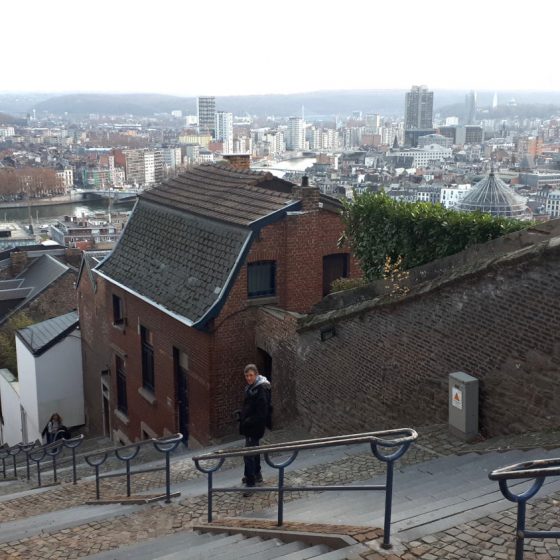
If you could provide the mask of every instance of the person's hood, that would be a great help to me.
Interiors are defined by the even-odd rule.
[[[255,390],[261,385],[266,388],[268,389],[272,388],[270,383],[266,377],[259,374],[256,379],[254,383],[251,385],[247,385],[246,387],[246,391],[250,392],[251,395],[253,395]]]
[[[268,386],[268,388],[272,387],[268,379],[264,376],[259,374],[256,379],[255,383],[253,385],[256,389],[259,385],[263,385]]]

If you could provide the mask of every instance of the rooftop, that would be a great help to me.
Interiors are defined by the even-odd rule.
[[[78,326],[79,322],[78,314],[74,311],[67,314],[38,323],[17,331],[17,335],[20,339],[34,356],[39,356],[63,339]]]
[[[498,177],[492,171],[488,176],[475,185],[472,189],[455,208],[460,211],[467,212],[480,212],[489,213],[495,216],[518,218],[525,218],[530,215],[525,198],[518,195]]]
[[[292,184],[275,177],[270,173],[264,173],[248,170],[238,170],[227,164],[202,164],[155,188],[141,194],[139,199],[228,223],[247,226],[273,213],[296,203],[292,198],[291,193]]]
[[[228,164],[202,164],[157,187],[142,193],[120,240],[111,254],[95,268],[96,272],[114,284],[144,300],[189,326],[202,326],[218,313],[251,245],[252,240],[260,228],[282,218],[289,212],[300,210],[302,193],[292,195],[293,183],[277,178],[271,174],[238,169]],[[321,194],[320,201],[324,210],[340,212],[341,202]]]

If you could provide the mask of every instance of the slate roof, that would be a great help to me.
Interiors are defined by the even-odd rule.
[[[70,269],[65,265],[56,259],[49,255],[43,255],[35,260],[14,279],[0,281],[0,325],[14,312],[23,307],[36,297]]]
[[[155,188],[140,194],[141,199],[229,223],[247,226],[277,211],[282,210],[288,205],[297,203],[290,194],[292,184],[275,177],[271,174],[247,170],[238,170],[227,164],[201,164]]]
[[[79,322],[78,314],[74,311],[67,314],[38,323],[17,331],[17,335],[34,356],[39,356],[63,339],[78,326]]]
[[[43,255],[34,261],[15,278],[22,279],[21,288],[32,288],[28,298],[32,298],[42,291],[70,268],[50,255]]]
[[[95,270],[123,288],[155,304],[163,310],[187,319],[186,323],[190,325],[202,319],[222,294],[251,236],[251,230],[156,204],[147,197],[141,197],[119,241],[109,256]]]
[[[237,169],[228,164],[201,164],[155,188],[142,193],[119,241],[109,256],[95,268],[95,272],[186,324],[200,329],[217,314],[249,249],[252,237],[258,229],[284,216],[286,211],[300,209],[301,201],[292,197],[293,184],[266,173]]]
[[[103,250],[101,251],[83,251],[82,255],[82,259],[76,283],[77,287],[82,279],[83,272],[86,271],[89,279],[95,291],[97,287],[97,277],[92,272],[93,269],[102,262],[104,258],[110,254],[110,250]]]

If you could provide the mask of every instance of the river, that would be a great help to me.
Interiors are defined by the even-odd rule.
[[[84,214],[90,214],[96,212],[108,211],[108,200],[84,200],[72,203],[53,205],[35,206],[31,205],[31,214],[34,224],[48,222],[64,216],[73,216],[80,217]],[[0,209],[0,221],[5,222],[28,222],[28,207],[19,207],[17,208],[10,208]],[[135,201],[119,203],[113,203],[112,208],[112,212],[122,212],[132,210]]]
[[[90,214],[96,212],[107,211],[108,207],[108,200],[83,200],[81,201],[65,204],[35,206],[31,205],[31,213],[34,224],[41,224],[47,222],[66,216],[73,216],[80,217],[84,214]],[[317,158],[309,157],[286,160],[272,163],[271,168],[264,167],[254,168],[263,171],[270,170],[271,173],[279,177],[283,177],[287,171],[303,171],[315,162]],[[28,222],[28,207],[19,207],[17,208],[8,208],[0,209],[0,221],[4,222],[8,222],[12,221],[26,223]],[[114,212],[130,211],[133,207],[134,201],[119,203],[113,203],[112,208]]]
[[[304,171],[309,167],[310,167],[316,162],[316,158],[312,157],[304,157],[300,158],[297,158],[275,162],[271,162],[270,167],[257,167],[259,166],[252,167],[253,170],[265,171],[269,170],[274,175],[281,178],[289,171]]]

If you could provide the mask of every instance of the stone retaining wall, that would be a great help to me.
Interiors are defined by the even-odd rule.
[[[462,370],[481,380],[480,423],[482,433],[492,435],[555,427],[560,423],[560,252],[553,241],[542,243],[522,255],[492,263],[483,270],[414,293],[396,302],[386,297],[354,309],[350,308],[305,319],[299,332],[287,333],[278,319],[276,329],[268,318],[265,329],[259,329],[261,345],[267,346],[272,356],[274,368],[281,367],[291,395],[294,387],[298,415],[312,433],[327,434],[447,421],[447,390],[449,373]],[[332,327],[336,330],[333,337],[321,341],[321,331]]]

